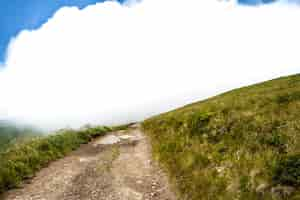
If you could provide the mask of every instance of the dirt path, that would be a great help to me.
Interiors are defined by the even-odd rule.
[[[123,131],[115,132],[81,147],[81,148],[65,158],[52,163],[49,167],[42,170],[31,180],[20,189],[10,191],[5,198],[8,200],[176,200],[174,194],[170,191],[165,174],[159,168],[156,163],[151,160],[151,148],[147,139],[142,133],[139,127],[135,126],[127,131]]]

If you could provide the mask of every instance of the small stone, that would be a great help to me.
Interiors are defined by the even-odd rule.
[[[262,172],[258,169],[254,169],[250,171],[250,177],[253,178]]]
[[[223,166],[219,166],[221,167],[216,167],[216,169],[218,173],[222,173],[226,168]]]
[[[265,183],[260,184],[256,189],[256,192],[259,193],[263,194],[269,187],[269,184]]]
[[[272,197],[275,198],[287,198],[292,195],[292,194],[295,190],[295,188],[290,186],[276,186],[271,189]]]

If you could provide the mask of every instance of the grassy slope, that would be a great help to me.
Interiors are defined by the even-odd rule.
[[[220,95],[146,120],[143,124],[144,131],[151,136],[154,154],[168,170],[171,178],[177,187],[183,199],[196,200],[241,199],[245,200],[272,199],[300,199],[300,79],[300,75],[285,77],[231,91]]]
[[[2,151],[6,149],[10,144],[15,142],[17,140],[21,140],[25,138],[34,136],[38,136],[42,135],[41,132],[32,127],[28,126],[21,126],[11,122],[7,121],[0,121],[0,151]]]

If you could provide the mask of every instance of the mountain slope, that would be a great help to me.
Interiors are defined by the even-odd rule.
[[[238,89],[184,107],[146,120],[143,124],[143,128],[147,134],[151,136],[154,154],[168,170],[171,178],[177,187],[183,199],[195,200],[208,199],[241,199],[246,200],[267,199],[300,199],[300,79],[300,75],[293,75]]]
[[[42,132],[30,126],[26,125],[21,125],[8,121],[1,121],[0,119],[0,151],[5,149],[9,145],[14,142],[14,141],[23,139],[23,138],[35,136],[40,136]]]

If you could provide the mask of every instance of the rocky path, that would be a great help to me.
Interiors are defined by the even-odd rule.
[[[165,175],[159,168],[156,162],[152,161],[151,154],[151,148],[147,138],[143,134],[138,126],[135,126],[126,131],[115,132],[101,138],[81,147],[81,148],[65,158],[52,163],[50,166],[37,173],[36,177],[24,184],[23,188],[11,191],[6,195],[5,199],[10,200],[176,200],[175,195],[171,192]]]

